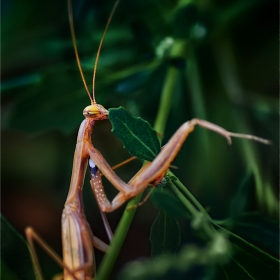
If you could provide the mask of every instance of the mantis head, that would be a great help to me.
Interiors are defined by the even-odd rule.
[[[108,119],[108,110],[103,107],[103,106],[99,104],[93,103],[93,104],[88,106],[83,110],[83,114],[85,117],[86,118],[94,120],[101,120]]]

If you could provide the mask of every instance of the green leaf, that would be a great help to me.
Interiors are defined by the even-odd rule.
[[[41,78],[40,74],[36,73],[35,74],[31,74],[18,77],[20,78],[16,78],[6,81],[4,81],[1,85],[1,90],[3,94],[4,98],[9,89],[17,89],[21,87],[31,85],[40,82]]]
[[[109,109],[109,118],[113,128],[112,131],[119,138],[123,144],[125,149],[127,149],[129,153],[143,160],[152,161],[157,154],[159,153],[160,149],[160,144],[157,135],[156,131],[152,128],[148,122],[144,120],[139,117],[134,117],[127,111],[124,108],[121,107]]]
[[[33,265],[31,259],[30,252],[26,242],[23,238],[8,222],[1,214],[1,273],[2,279],[24,279],[28,280],[37,279],[33,269]]]
[[[225,229],[223,230],[229,234],[233,249],[233,255],[230,262],[222,267],[220,271],[216,273],[218,274],[216,279],[231,279],[229,280],[238,279],[248,279],[260,280],[265,279],[269,274],[269,279],[277,279],[278,275],[279,267],[279,260],[266,251],[264,251],[261,247],[257,246],[250,242],[248,242],[249,239],[243,238],[228,230]],[[278,250],[279,246],[278,239],[276,239],[274,245],[278,255]]]
[[[250,172],[243,178],[238,188],[236,193],[232,199],[231,198],[230,207],[230,217],[234,217],[239,215],[248,209],[250,204],[250,199],[252,199],[253,195],[252,193],[255,187],[255,183],[254,176],[252,172]]]
[[[156,256],[168,253],[176,253],[180,245],[181,239],[181,230],[177,220],[167,215],[165,211],[160,211],[151,228],[150,238],[152,249],[152,257],[156,257]]]
[[[248,279],[260,280],[265,279],[269,274],[269,279],[276,279],[279,275],[279,262],[273,259],[262,253],[254,247],[249,246],[239,240],[232,240],[233,246],[234,254],[230,263],[224,265],[223,270],[225,271],[220,271],[220,275],[224,273],[228,275],[229,279]],[[228,279],[226,278],[218,278],[221,279]]]
[[[175,280],[196,279],[212,279],[215,266],[227,262],[229,255],[228,240],[221,233],[217,233],[213,240],[206,245],[203,249],[193,244],[184,246],[177,255],[171,254],[167,254],[161,255],[152,260],[138,260],[127,265],[121,272],[119,279],[124,280],[142,280],[146,279],[153,280],[177,279]],[[225,246],[222,251],[220,245]]]
[[[279,243],[278,245],[279,235],[278,228],[279,224],[275,221],[263,216],[259,213],[255,212],[249,213],[244,213],[231,219],[225,221],[224,224],[227,228],[232,230],[235,233],[247,240],[253,243],[257,244],[263,248],[277,255],[279,251]]]
[[[8,268],[6,264],[1,260],[0,259],[1,274],[0,274],[2,278],[3,279],[20,280],[18,276],[12,271]]]
[[[186,208],[174,193],[168,190],[156,188],[151,194],[151,198],[156,207],[162,210],[166,211],[167,214],[175,218],[185,218],[190,219],[191,217],[190,213],[188,212]]]
[[[66,71],[65,66],[61,66],[45,72],[42,75],[40,80],[30,87],[28,87],[24,90],[21,90],[21,94],[12,110],[10,119],[8,120],[7,127],[18,130],[27,132],[31,134],[42,132],[49,130],[58,129],[66,133],[70,133],[77,129],[79,125],[84,118],[82,112],[85,106],[89,105],[89,100],[81,84],[78,86],[79,77],[76,71],[72,73]],[[63,89],[58,93],[57,88]],[[58,75],[61,79],[57,79]]]
[[[176,37],[183,38],[189,38],[192,29],[195,23],[197,22],[198,10],[196,5],[192,3],[188,3],[188,4],[182,6],[178,9],[176,11],[174,15],[173,16],[174,36]]]
[[[248,1],[235,1],[228,5],[225,5],[225,8],[224,8],[217,13],[216,13],[212,16],[214,17],[216,22],[217,28],[225,28],[229,26],[227,25],[233,24],[237,24],[237,22],[241,20],[244,17],[248,16],[248,11],[250,11],[263,2],[261,1],[257,0],[250,0]]]

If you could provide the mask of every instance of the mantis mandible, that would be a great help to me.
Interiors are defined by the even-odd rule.
[[[200,126],[213,131],[225,137],[229,144],[231,144],[231,137],[239,137],[254,140],[268,145],[269,141],[250,135],[238,134],[230,132],[219,126],[204,120],[196,119],[196,118],[184,123],[175,133],[154,160],[144,165],[130,181],[126,183],[116,175],[103,156],[91,143],[91,136],[95,122],[108,119],[108,110],[101,105],[96,103],[94,90],[96,71],[103,41],[114,12],[119,2],[117,0],[111,13],[100,42],[93,73],[93,87],[91,95],[84,77],[78,53],[73,24],[71,1],[68,0],[69,17],[72,39],[79,70],[86,90],[90,100],[91,104],[82,111],[85,119],[81,124],[78,134],[76,148],[74,156],[72,174],[69,192],[65,203],[65,207],[62,214],[62,230],[63,262],[42,240],[30,227],[26,229],[27,238],[31,248],[36,265],[39,267],[33,244],[33,238],[51,255],[60,266],[64,268],[64,279],[91,279],[95,276],[93,246],[94,246],[105,252],[108,246],[103,242],[94,236],[84,214],[82,192],[85,174],[89,162],[91,179],[90,181],[91,187],[100,208],[103,212],[111,212],[115,210],[128,200],[142,192],[150,184],[155,185],[161,181],[187,137],[194,129],[196,125]],[[101,180],[101,175],[105,176],[119,192],[115,198],[110,202],[107,198]],[[108,230],[110,236],[110,230]]]

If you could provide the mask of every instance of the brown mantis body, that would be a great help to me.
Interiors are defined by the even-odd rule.
[[[94,148],[91,142],[91,136],[93,127],[96,121],[104,120],[108,118],[108,111],[102,106],[98,104],[94,104],[85,108],[83,115],[87,118],[82,123],[79,130],[73,165],[72,177],[69,191],[62,217],[63,262],[58,263],[65,267],[64,272],[64,279],[73,279],[73,275],[78,279],[92,279],[94,263],[93,256],[93,245],[104,251],[106,250],[106,244],[94,237],[84,215],[83,203],[81,195],[86,168],[89,158],[91,159],[91,186],[101,210],[105,212],[109,212],[113,211],[119,207],[129,199],[139,194],[150,184],[156,185],[163,177],[189,134],[193,131],[195,126],[198,125],[220,134],[226,138],[229,144],[232,142],[230,136],[246,138],[268,143],[268,141],[249,135],[235,134],[227,131],[219,126],[203,120],[194,119],[183,124],[176,132],[158,155],[153,162],[146,164],[127,184],[118,177],[98,150]],[[111,203],[108,201],[101,182],[101,172],[120,192]],[[32,230],[28,228],[27,232]],[[30,241],[30,232],[28,235]]]
[[[64,279],[92,279],[95,274],[93,245],[103,251],[106,251],[107,245],[100,240],[94,237],[85,216],[83,207],[82,192],[85,174],[88,162],[89,161],[91,173],[91,178],[90,183],[100,209],[104,212],[111,212],[119,207],[129,199],[139,194],[150,184],[156,185],[163,178],[171,163],[173,161],[188,135],[193,131],[196,125],[198,125],[220,134],[226,138],[229,144],[231,143],[231,137],[240,137],[255,140],[266,144],[270,143],[268,141],[254,136],[231,133],[220,127],[204,120],[194,119],[183,124],[175,133],[162,150],[152,162],[148,163],[127,183],[120,179],[109,165],[102,155],[91,143],[91,135],[95,122],[108,119],[108,112],[103,106],[96,103],[95,98],[90,96],[82,71],[78,55],[74,31],[70,1],[68,1],[69,7],[70,23],[75,52],[78,64],[84,84],[91,100],[91,104],[84,109],[83,113],[85,119],[80,126],[77,141],[73,164],[72,176],[69,190],[62,216],[62,231],[63,261],[45,244],[31,228],[26,229],[27,238],[34,255],[34,259],[37,266],[39,265],[35,252],[32,239],[35,239],[64,269]],[[119,192],[112,202],[108,200],[104,191],[101,180],[102,173],[114,186]],[[118,0],[114,7],[101,40],[94,69],[93,82],[94,83],[97,64],[102,43],[108,26],[118,2]]]

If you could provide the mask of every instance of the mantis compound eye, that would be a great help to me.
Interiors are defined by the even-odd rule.
[[[95,105],[91,105],[89,106],[88,106],[84,109],[83,114],[86,115],[95,115],[101,112],[99,110]]]
[[[97,104],[93,104],[88,106],[84,109],[83,114],[86,117],[95,116],[97,115],[106,116],[108,115],[108,111],[101,105]]]

